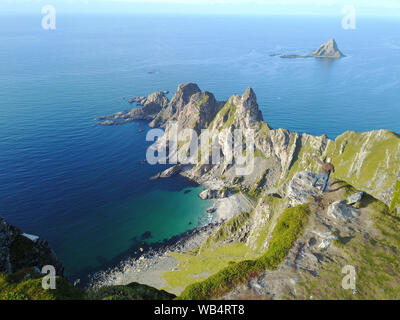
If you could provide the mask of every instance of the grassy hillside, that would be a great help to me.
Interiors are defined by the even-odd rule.
[[[108,286],[95,290],[84,291],[76,288],[69,283],[65,278],[56,277],[56,289],[52,290],[44,290],[42,286],[42,276],[32,268],[26,268],[13,274],[8,274],[0,273],[0,300],[169,300],[173,299],[175,295],[144,285],[136,283],[132,283],[125,286]]]
[[[327,209],[333,202],[345,199],[350,195],[359,191],[342,180],[333,182],[335,188],[320,198],[310,198],[307,204],[286,209],[280,216],[268,244],[268,248],[263,255],[255,259],[241,261],[230,265],[206,279],[188,286],[177,299],[213,299],[221,297],[254,279],[263,280],[265,270],[270,270],[271,276],[285,281],[295,279],[292,291],[285,291],[285,284],[279,285],[283,288],[276,298],[285,299],[400,299],[400,234],[400,217],[384,203],[368,194],[364,194],[363,199],[352,207],[361,214],[360,219],[344,222],[328,216]],[[315,232],[319,232],[328,226],[336,239],[328,249],[307,246],[306,254],[301,253],[305,244],[311,243],[315,236]],[[356,292],[342,289],[342,268],[347,265],[355,266],[356,272]],[[321,260],[313,265],[315,271],[311,272],[299,266],[308,264],[303,260],[313,252]],[[282,267],[287,264],[293,265],[294,269],[287,269]],[[240,298],[250,294],[245,289]]]
[[[32,268],[27,268],[13,274],[6,274],[0,273],[0,300],[79,300],[84,299],[85,295],[84,292],[72,286],[69,282],[62,278],[58,277],[56,279],[56,290],[44,290],[42,287],[42,276]]]
[[[206,280],[201,282],[195,283],[187,287],[184,291],[178,298],[190,300],[199,299],[210,299],[215,298],[227,293],[238,285],[242,284],[258,275],[266,269],[273,269],[277,268],[279,264],[285,257],[295,241],[302,231],[307,222],[307,218],[309,213],[308,205],[304,205],[286,209],[280,218],[274,230],[270,241],[268,250],[259,258],[252,260],[246,260],[231,265],[212,276]]]

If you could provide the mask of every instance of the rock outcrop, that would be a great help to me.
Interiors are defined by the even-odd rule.
[[[134,108],[130,110],[118,112],[118,113],[108,116],[101,117],[96,119],[102,125],[120,125],[137,120],[144,120],[151,121],[158,115],[160,111],[167,107],[169,101],[163,92],[158,91],[151,94],[147,97],[140,97],[141,99],[139,103],[143,103],[143,106],[139,108]]]
[[[177,90],[167,107],[159,112],[154,119],[150,124],[150,127],[164,127],[168,121],[172,121],[177,120],[181,112],[184,108],[189,102],[191,98],[195,93],[199,93],[201,91],[197,85],[193,83],[189,83],[187,84],[183,84],[179,85]]]
[[[187,128],[194,129],[199,135],[201,130],[202,129],[207,128],[214,117],[221,107],[221,103],[217,102],[213,94],[208,92],[197,92],[191,96],[188,103],[181,111],[176,117],[178,124],[178,129]]]
[[[152,99],[152,95],[148,96],[150,97],[140,96],[138,96],[133,98],[129,100],[128,99],[128,103],[136,103],[137,106],[144,106],[146,103],[147,102]],[[169,91],[163,90],[165,91],[160,91],[156,93],[162,93],[160,94],[165,95],[169,94]]]
[[[258,124],[263,121],[263,117],[258,105],[255,92],[251,87],[248,87],[242,96],[235,94],[231,96],[214,118],[210,126],[210,129],[220,130],[225,129],[243,129],[254,128]]]
[[[21,230],[11,225],[7,221],[0,217],[0,272],[7,273],[13,273],[22,269],[36,267],[40,269],[46,265],[51,265],[55,267],[58,276],[63,276],[63,267],[53,251],[45,240],[39,237],[23,233]]]
[[[206,189],[199,194],[199,197],[204,200],[213,199],[221,199],[226,197],[228,192],[226,191],[228,190],[223,189],[217,190],[219,189]]]
[[[347,204],[346,205],[346,200],[342,200],[334,202],[328,208],[327,215],[339,220],[346,221],[353,220],[358,218],[360,214],[359,210],[358,210]]]
[[[321,45],[320,48],[313,52],[310,56],[318,58],[329,58],[336,59],[341,58],[346,56],[339,50],[339,49],[335,40],[336,39],[330,39],[329,41],[324,44]]]
[[[172,167],[167,169],[160,173],[159,177],[162,178],[169,178],[174,176],[178,174],[182,169],[182,165],[176,165]]]
[[[347,204],[351,205],[356,204],[356,203],[361,201],[364,194],[364,192],[360,191],[362,192],[358,192],[351,195],[347,198]]]
[[[287,194],[287,198],[289,199],[290,204],[295,206],[303,204],[309,202],[310,198],[316,197],[320,195],[320,191],[312,186],[314,179],[315,181],[316,174],[311,172],[297,172],[290,182],[288,186]]]

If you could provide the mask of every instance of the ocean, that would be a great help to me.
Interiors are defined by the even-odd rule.
[[[148,123],[139,121],[120,126],[107,127],[98,125],[94,118],[131,108],[127,99],[159,90],[170,90],[170,98],[180,83],[196,82],[202,90],[213,92],[218,100],[227,100],[233,93],[242,94],[249,85],[255,90],[264,119],[270,126],[334,138],[346,130],[365,131],[384,128],[400,133],[400,19],[358,18],[356,30],[343,30],[340,17],[238,16],[84,15],[57,15],[57,29],[50,31],[41,29],[41,16],[2,16],[0,20],[0,191],[0,215],[27,232],[47,239],[65,266],[67,275],[73,279],[110,264],[140,241],[146,231],[152,236],[143,240],[150,244],[181,233],[207,222],[206,209],[212,204],[197,197],[202,188],[182,178],[152,181],[148,178],[167,167],[142,164],[149,142],[144,141]],[[336,61],[312,59],[281,59],[273,54],[308,54],[331,38],[335,38],[340,49],[347,57]]]

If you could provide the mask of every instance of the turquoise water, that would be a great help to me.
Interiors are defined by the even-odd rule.
[[[137,122],[115,127],[99,127],[93,118],[129,108],[128,98],[161,90],[174,91],[179,83],[197,82],[201,89],[213,92],[219,100],[224,100],[234,93],[242,94],[249,85],[254,88],[265,120],[274,128],[281,127],[317,135],[326,134],[332,138],[347,130],[364,131],[383,128],[400,132],[400,63],[400,20],[358,19],[356,30],[348,31],[341,29],[341,18],[291,17],[255,17],[114,16],[58,15],[56,31],[43,31],[40,26],[40,17],[32,16],[3,17],[0,21],[0,148],[0,215],[29,233],[38,234],[47,239],[66,266],[66,270],[72,277],[100,267],[127,251],[144,232],[151,231],[152,237],[147,242],[157,241],[185,231],[203,222],[205,209],[211,204],[196,197],[200,189],[181,179],[149,181],[149,177],[166,167],[142,164],[148,144],[145,140],[146,131],[138,134],[137,129],[147,129],[147,123]],[[284,59],[268,56],[272,53],[308,53],[333,36],[347,57],[338,61],[329,62],[313,59]]]
[[[100,266],[107,262],[116,264],[119,260],[111,259],[123,249],[142,241],[141,236],[145,231],[151,231],[152,237],[145,241],[151,243],[168,239],[179,233],[200,225],[204,225],[208,220],[209,216],[205,214],[206,209],[210,207],[210,202],[200,200],[197,194],[203,190],[199,187],[190,187],[180,190],[147,190],[143,193],[134,193],[129,198],[112,202],[102,207],[95,207],[95,217],[91,215],[79,217],[70,227],[75,236],[71,239],[65,239],[59,249],[63,253],[63,261],[67,262],[68,270],[76,270],[75,266],[79,265],[84,261],[90,262],[90,267]],[[137,251],[140,245],[135,245],[135,251]],[[181,180],[180,185],[186,184]],[[191,189],[189,194],[184,193]],[[75,230],[79,230],[78,235]]]

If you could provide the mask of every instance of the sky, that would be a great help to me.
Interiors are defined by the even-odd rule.
[[[290,15],[342,15],[342,9],[346,6],[354,6],[357,11],[357,15],[386,16],[393,16],[400,17],[400,0],[0,0],[0,14],[35,12],[39,12],[44,5],[52,5],[56,8],[58,13],[121,13],[140,14],[144,13],[165,14],[265,14]]]

